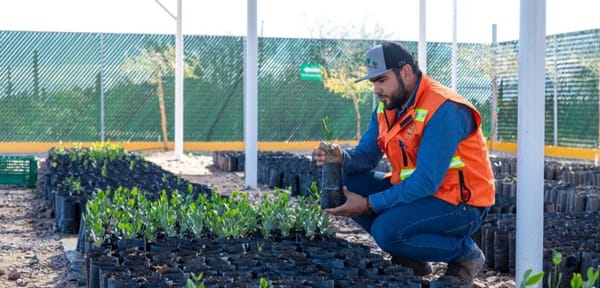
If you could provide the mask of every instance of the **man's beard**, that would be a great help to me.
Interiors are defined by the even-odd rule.
[[[384,104],[385,109],[389,110],[401,108],[408,100],[410,96],[410,91],[407,90],[402,79],[398,77],[397,79],[398,83],[398,88],[389,95],[384,95],[388,96],[389,102],[384,102],[385,106]]]

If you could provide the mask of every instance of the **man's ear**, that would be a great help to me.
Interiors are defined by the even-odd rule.
[[[407,64],[403,66],[401,70],[404,75],[402,76],[406,77],[404,78],[412,76],[413,74],[412,66],[408,64]]]

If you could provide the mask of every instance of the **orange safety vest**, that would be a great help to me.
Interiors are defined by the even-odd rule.
[[[391,178],[391,184],[397,184],[409,177],[417,169],[416,165],[417,155],[424,128],[440,106],[447,100],[466,105],[472,110],[478,129],[460,142],[439,188],[433,196],[455,205],[461,202],[465,202],[472,206],[485,207],[493,205],[495,201],[495,193],[494,178],[489,159],[484,138],[481,129],[481,116],[474,106],[461,96],[438,82],[423,75],[416,95],[415,104],[408,109],[396,120],[396,110],[385,110],[383,102],[379,102],[377,112],[379,127],[378,144],[387,157],[392,167]],[[389,130],[387,123],[394,123]]]

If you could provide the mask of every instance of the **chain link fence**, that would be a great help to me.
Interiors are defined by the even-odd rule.
[[[10,142],[81,142],[105,140],[116,141],[159,141],[165,137],[171,141],[174,134],[174,36],[153,34],[114,34],[0,31],[0,140]],[[332,119],[336,140],[353,140],[357,138],[357,110],[360,115],[361,130],[367,128],[373,106],[372,101],[360,102],[356,111],[352,99],[345,99],[327,89],[320,77],[301,77],[301,68],[310,65],[327,69],[322,51],[335,47],[358,47],[362,54],[378,40],[360,40],[276,38],[259,38],[258,141],[301,141],[323,139],[319,120],[327,115]],[[243,141],[244,38],[228,36],[188,36],[184,37],[185,49],[184,112],[184,141]],[[546,145],[598,147],[600,51],[600,29],[547,36]],[[457,90],[476,105],[483,117],[483,130],[487,137],[495,131],[498,141],[515,142],[517,133],[517,42],[504,42],[495,47],[483,44],[459,43]],[[427,74],[447,86],[451,86],[451,43],[434,43],[427,45]],[[417,57],[417,42],[402,41]],[[493,79],[496,79],[497,93],[494,102]],[[497,126],[492,120],[497,111]],[[336,61],[349,61],[341,56]],[[372,99],[368,91],[364,98]]]

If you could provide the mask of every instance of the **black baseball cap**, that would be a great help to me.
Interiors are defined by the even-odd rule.
[[[385,42],[375,46],[366,52],[367,75],[354,81],[356,82],[377,77],[382,75],[395,68],[400,68],[407,64],[414,65],[414,59],[412,53],[407,50],[403,45],[391,42]]]

